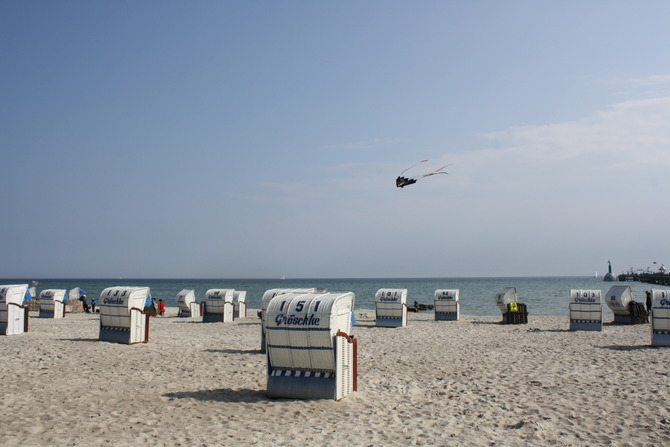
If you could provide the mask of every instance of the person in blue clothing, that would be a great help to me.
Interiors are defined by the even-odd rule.
[[[96,311],[96,305],[97,303],[95,298],[93,297],[91,300],[91,309],[94,314]]]

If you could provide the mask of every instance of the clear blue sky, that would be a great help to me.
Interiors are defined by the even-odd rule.
[[[374,277],[590,275],[604,272],[610,258],[616,272],[670,261],[670,205],[670,2],[666,1],[125,1],[5,1],[0,2],[0,202],[3,212],[0,227],[0,277],[335,277]],[[395,188],[394,179],[403,169],[422,159],[449,166],[449,175],[431,177],[403,189]]]

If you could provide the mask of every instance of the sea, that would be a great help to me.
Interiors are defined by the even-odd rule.
[[[36,287],[37,294],[46,289],[70,289],[78,287],[84,290],[89,301],[93,297],[98,297],[105,288],[113,286],[136,286],[149,287],[152,298],[165,300],[167,306],[176,306],[176,295],[183,289],[194,289],[197,301],[203,301],[208,289],[231,289],[246,291],[247,302],[250,309],[260,309],[262,296],[266,290],[277,288],[321,288],[331,292],[355,292],[355,309],[375,309],[374,298],[379,288],[408,289],[407,304],[412,305],[415,301],[422,304],[433,304],[435,289],[459,289],[462,315],[495,316],[501,314],[495,303],[495,295],[505,287],[516,287],[518,301],[526,304],[529,315],[561,316],[567,315],[570,289],[594,289],[603,291],[603,298],[612,285],[630,285],[635,301],[645,302],[644,290],[651,290],[652,285],[636,282],[604,282],[601,278],[589,277],[484,277],[480,278],[414,278],[293,279],[90,279],[0,279],[0,284],[28,284],[32,286],[34,281],[39,283]],[[613,315],[608,306],[603,305],[603,313]]]

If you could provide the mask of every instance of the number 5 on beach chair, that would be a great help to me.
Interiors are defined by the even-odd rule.
[[[325,289],[309,288],[296,288],[292,289],[288,288],[276,288],[267,290],[262,297],[260,314],[261,312],[261,346],[260,350],[262,353],[266,353],[266,334],[267,310],[271,301],[277,296],[289,293],[303,294],[308,293],[321,293],[326,291]]]

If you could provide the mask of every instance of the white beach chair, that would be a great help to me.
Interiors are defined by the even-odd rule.
[[[518,302],[517,294],[515,287],[507,287],[498,292],[495,296],[495,301],[496,305],[502,313],[504,323],[509,323],[508,308],[508,304],[514,302]]]
[[[354,292],[341,293],[310,294],[294,293],[282,294],[271,301],[267,309],[267,393],[271,398],[328,399],[340,400],[357,389],[356,350],[356,341],[351,335],[351,316],[354,306]]]
[[[570,296],[569,310],[570,322],[570,330],[602,331],[602,317],[601,290],[570,289]]]
[[[459,320],[460,312],[459,289],[439,289],[435,291],[434,300],[435,320],[442,321],[455,321]]]
[[[233,311],[234,307],[233,302],[234,289],[209,289],[206,293],[204,304],[203,318],[203,322],[233,322]]]
[[[144,312],[148,297],[150,302],[150,289],[146,287],[134,287],[117,286],[104,289],[99,297],[100,317],[100,329],[99,340],[130,344],[149,342],[149,315]]]
[[[265,325],[267,320],[266,315],[267,309],[272,299],[279,295],[290,293],[300,294],[301,293],[321,293],[325,292],[325,289],[309,288],[277,288],[273,289],[269,289],[263,294],[261,302],[261,346],[260,351],[265,354],[266,350],[266,340]]]
[[[233,295],[234,312],[234,319],[246,318],[247,314],[246,291],[235,291]]]
[[[614,315],[614,323],[623,323],[627,324],[632,322],[632,316],[631,316],[629,304],[634,300],[631,287],[629,286],[615,285],[617,286],[612,286],[606,294],[605,302],[612,311]]]
[[[38,317],[43,318],[49,318],[60,319],[65,317],[66,306],[66,302],[68,299],[67,291],[64,289],[46,289],[41,291],[39,299],[40,301]]]
[[[178,307],[178,317],[202,318],[202,311],[203,303],[197,303],[194,290],[190,289],[182,289],[176,296],[176,300]]]
[[[376,293],[375,297],[376,315],[376,325],[386,327],[403,327],[407,326],[407,289],[379,289]]]
[[[664,289],[652,289],[651,341],[651,344],[655,346],[670,346],[670,290]]]
[[[29,318],[28,307],[23,305],[24,299],[28,290],[28,284],[22,284],[20,285],[4,285],[0,286],[0,335],[17,335],[28,331],[28,322]]]

